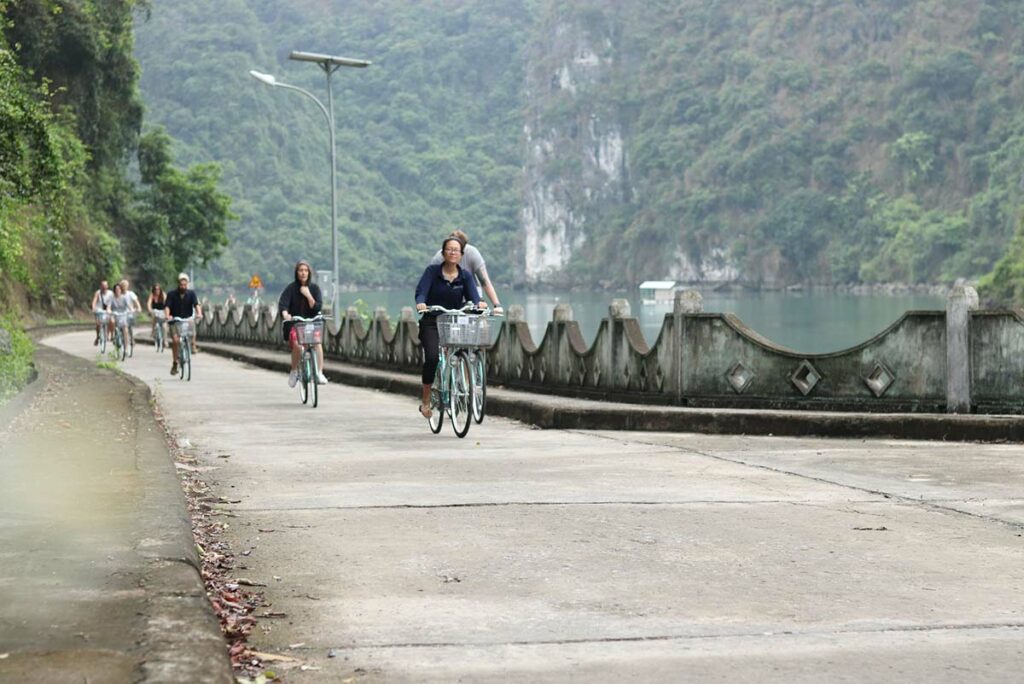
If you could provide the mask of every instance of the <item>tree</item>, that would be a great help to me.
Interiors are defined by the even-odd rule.
[[[128,218],[129,259],[141,278],[149,282],[170,277],[176,271],[192,265],[204,266],[220,255],[228,243],[226,227],[229,221],[238,218],[230,210],[231,198],[217,188],[221,173],[219,165],[214,163],[196,164],[184,172],[174,167],[170,147],[171,139],[162,128],[156,128],[140,137],[138,156],[141,178],[145,187],[137,195],[136,202]]]

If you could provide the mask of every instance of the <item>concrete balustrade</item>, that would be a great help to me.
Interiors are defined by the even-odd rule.
[[[1018,311],[978,311],[976,291],[959,285],[950,292],[947,311],[909,311],[882,332],[852,348],[824,354],[805,354],[780,346],[758,334],[732,314],[705,313],[699,291],[679,291],[656,340],[649,345],[626,300],[613,300],[591,344],[587,344],[568,304],[557,305],[540,341],[534,342],[520,305],[509,308],[494,345],[487,353],[489,379],[492,383],[538,392],[623,401],[705,407],[879,411],[1024,413],[1024,316]],[[365,317],[352,306],[340,318],[330,322],[324,351],[329,357],[350,363],[418,373],[421,361],[416,315],[410,306],[403,309],[395,322],[382,307]],[[200,340],[285,349],[277,309],[272,305],[260,309],[216,307],[198,326]]]

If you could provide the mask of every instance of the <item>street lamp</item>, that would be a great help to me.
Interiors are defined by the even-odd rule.
[[[331,84],[331,77],[336,70],[342,67],[364,68],[370,65],[369,61],[312,53],[294,51],[288,56],[293,60],[317,63],[326,74],[328,107],[327,107],[315,96],[305,89],[278,81],[274,76],[253,70],[248,71],[251,76],[267,85],[296,91],[312,99],[317,105],[326,118],[329,130],[331,169],[331,224],[332,280],[331,307],[333,312],[337,307],[339,276],[337,240],[336,154],[333,103]]]

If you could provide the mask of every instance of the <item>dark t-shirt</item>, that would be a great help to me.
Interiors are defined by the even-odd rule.
[[[183,294],[177,289],[167,293],[165,307],[169,309],[171,317],[187,318],[191,317],[199,303],[196,295],[194,291],[188,290]]]

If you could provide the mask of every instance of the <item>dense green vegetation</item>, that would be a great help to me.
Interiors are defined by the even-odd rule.
[[[11,313],[0,317],[0,405],[21,389],[28,381],[32,372],[33,345],[30,338],[22,329],[15,317]]]
[[[255,271],[271,284],[286,279],[297,257],[312,257],[322,269],[330,259],[326,126],[317,107],[294,92],[268,88],[246,76],[254,68],[324,96],[323,77],[315,66],[288,61],[292,49],[339,53],[374,60],[369,70],[340,70],[334,79],[338,129],[342,280],[361,285],[407,284],[443,232],[458,225],[486,250],[498,279],[513,280],[520,264],[524,110],[540,108],[547,126],[572,131],[587,112],[597,111],[621,124],[628,163],[628,182],[617,203],[584,207],[587,235],[566,270],[578,286],[611,279],[625,285],[666,272],[681,250],[697,262],[716,251],[735,261],[750,283],[945,283],[957,277],[978,278],[1000,265],[984,283],[992,296],[1024,289],[1024,237],[1006,252],[1021,223],[1021,174],[1024,162],[1024,5],[1013,0],[867,0],[850,4],[816,0],[660,0],[624,4],[606,0],[460,0],[349,2],[227,0],[214,6],[198,0],[153,5],[151,19],[138,27],[138,50],[149,111],[178,141],[173,150],[188,163],[219,161],[240,220],[227,228],[232,245],[208,272],[216,281],[242,284]],[[567,95],[524,90],[528,70],[560,67],[544,49],[556,29],[595,48],[608,66],[602,76]],[[586,192],[586,166],[567,148],[545,170]],[[217,241],[202,256],[215,255]]]
[[[164,153],[137,181],[131,167],[142,127],[143,107],[137,90],[138,68],[133,55],[134,14],[139,4],[131,0],[0,0],[0,306],[53,309],[85,306],[99,279],[134,275],[144,285],[188,265],[216,255],[224,243],[224,223],[231,217],[227,197],[216,188],[218,169],[204,165],[182,172],[172,167],[166,138],[156,131],[145,138]]]
[[[267,87],[247,75],[250,69],[274,74],[279,80],[306,88],[325,101],[324,75],[315,65],[286,59],[292,49],[368,58],[375,63],[367,69],[341,69],[333,78],[338,136],[339,248],[343,282],[371,285],[405,284],[415,278],[445,233],[460,226],[491,255],[507,255],[514,249],[518,227],[521,51],[529,18],[523,0],[410,3],[404,0],[364,0],[342,3],[225,0],[215,6],[196,0],[154,6],[151,19],[138,25],[142,85],[151,112],[179,142],[174,149],[188,162],[217,161],[224,165],[224,187],[234,196],[240,220],[228,229],[231,246],[212,271],[215,280],[243,285],[255,271],[270,285],[290,280],[295,259],[308,258],[320,269],[330,269],[330,188],[326,121],[315,104],[296,92]],[[512,269],[508,259],[493,259],[497,277],[507,278]]]
[[[1003,0],[963,2],[884,0],[850,3],[803,0],[760,2],[683,0],[641,3],[629,10],[593,0],[559,3],[554,20],[577,26],[591,45],[608,45],[617,71],[576,99],[609,101],[629,131],[630,169],[639,200],[620,209],[617,219],[595,226],[574,266],[584,276],[622,263],[622,255],[604,248],[609,236],[624,235],[629,246],[626,264],[633,277],[657,274],[675,256],[664,245],[679,245],[697,259],[720,247],[737,257],[751,281],[776,284],[804,281],[831,283],[880,282],[934,283],[986,274],[1003,252],[1021,218],[1021,173],[1024,168],[1024,111],[1019,106],[1024,90],[1024,4]]]

